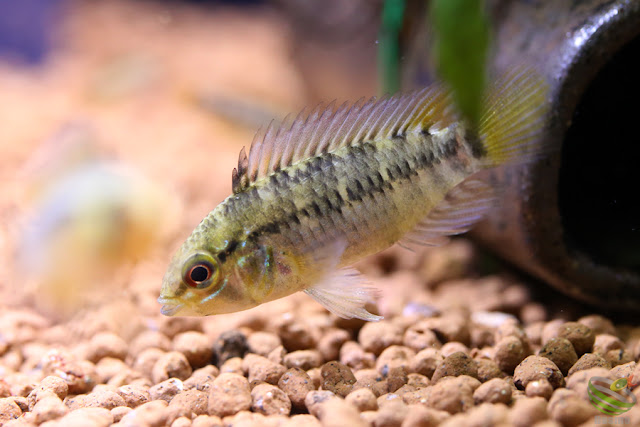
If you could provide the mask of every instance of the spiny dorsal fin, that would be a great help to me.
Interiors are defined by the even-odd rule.
[[[238,162],[238,167],[233,169],[232,174],[232,189],[234,194],[240,192],[249,185],[247,172],[248,170],[248,159],[245,147],[240,150]]]
[[[342,147],[376,139],[387,138],[408,132],[419,132],[434,125],[446,127],[456,119],[448,93],[438,86],[433,86],[422,90],[406,94],[365,101],[364,98],[352,104],[344,103],[335,109],[335,101],[326,106],[321,104],[308,113],[304,110],[296,116],[289,115],[278,128],[272,123],[264,130],[259,130],[255,136],[247,157],[244,148],[240,155],[238,167],[232,174],[234,193],[241,192],[254,182],[269,175],[274,172],[310,157],[337,150]]]

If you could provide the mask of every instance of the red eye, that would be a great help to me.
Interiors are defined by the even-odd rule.
[[[202,289],[206,289],[217,283],[220,276],[220,272],[219,263],[215,257],[205,253],[196,253],[186,260],[183,268],[182,275],[183,282],[188,286],[192,288]]]
[[[186,278],[186,281],[189,286],[196,287],[200,286],[202,283],[207,281],[211,276],[211,269],[208,265],[204,264],[197,264],[190,269]]]

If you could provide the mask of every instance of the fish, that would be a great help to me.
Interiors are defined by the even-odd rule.
[[[364,306],[375,299],[376,289],[351,265],[396,243],[410,249],[444,244],[449,236],[465,232],[489,213],[501,193],[480,178],[482,171],[504,165],[537,161],[549,150],[540,137],[542,119],[547,113],[547,83],[535,70],[516,68],[493,81],[483,101],[483,113],[477,125],[472,125],[457,113],[449,91],[440,83],[412,92],[338,105],[334,102],[286,118],[280,126],[271,126],[257,133],[247,154],[245,147],[240,152],[237,168],[232,171],[232,194],[209,213],[175,253],[164,276],[159,301],[163,315],[198,316],[237,312],[302,291],[339,317],[374,321],[382,319]]]

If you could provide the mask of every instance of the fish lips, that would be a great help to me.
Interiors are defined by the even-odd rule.
[[[161,309],[161,314],[168,316],[173,316],[184,307],[184,304],[178,302],[174,300],[169,298],[159,297],[158,302],[163,305]]]

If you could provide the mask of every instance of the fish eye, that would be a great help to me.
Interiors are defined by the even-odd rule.
[[[190,257],[185,264],[183,271],[183,281],[189,286],[194,288],[203,289],[208,288],[217,279],[219,270],[218,265],[218,261],[210,255],[201,253],[197,253]]]

